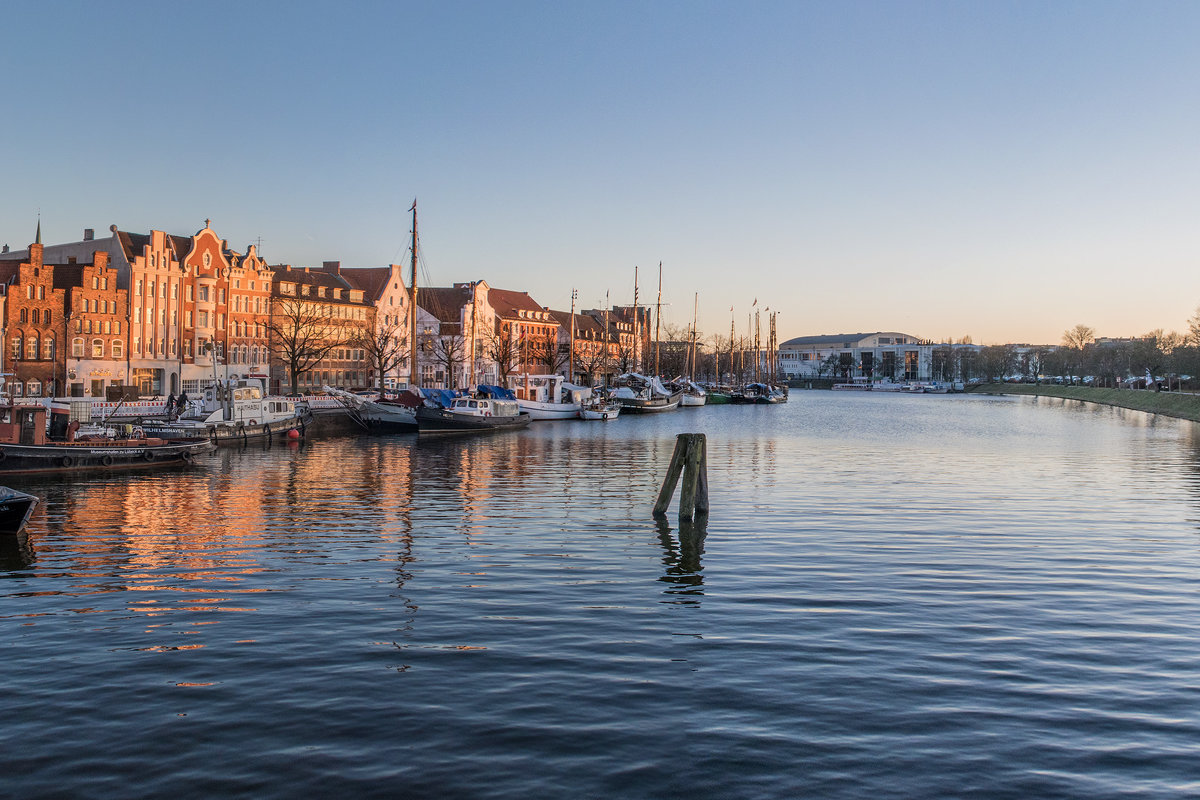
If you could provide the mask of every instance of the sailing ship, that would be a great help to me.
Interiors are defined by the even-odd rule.
[[[515,375],[508,377],[508,387],[515,395],[516,401],[521,411],[527,413],[533,421],[546,420],[575,419],[583,406],[592,396],[592,389],[566,382],[562,375]]]
[[[614,380],[615,390],[612,395],[622,409],[631,413],[650,413],[674,410],[678,408],[683,392],[668,390],[657,377],[649,377],[636,373],[626,373]]]

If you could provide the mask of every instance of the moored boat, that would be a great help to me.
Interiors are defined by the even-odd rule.
[[[650,413],[674,410],[678,408],[683,393],[680,391],[672,392],[665,387],[657,377],[648,377],[635,373],[628,373],[618,377],[615,382],[617,387],[612,396],[625,411],[632,413]]]
[[[142,419],[140,425],[146,435],[171,440],[209,439],[219,444],[241,444],[251,440],[285,438],[295,429],[301,437],[312,421],[312,413],[307,404],[294,398],[265,396],[260,380],[251,378],[209,384],[202,396],[186,407],[178,419]]]
[[[530,414],[521,412],[512,393],[502,387],[480,386],[478,394],[472,397],[455,397],[448,407],[427,405],[417,409],[416,416],[420,435],[447,435],[497,432],[525,428],[530,422]]]
[[[621,409],[620,404],[607,398],[595,397],[578,411],[579,419],[593,421],[608,421],[618,419]]]
[[[18,533],[25,525],[39,501],[37,496],[12,489],[8,487],[0,486],[0,533]]]
[[[327,386],[323,390],[337,398],[347,409],[355,420],[372,433],[398,433],[417,432],[416,410],[424,404],[422,397],[415,391],[394,392],[371,396],[364,396]]]
[[[559,375],[515,375],[508,378],[509,388],[515,395],[517,404],[521,411],[527,413],[533,421],[544,420],[571,419],[578,418],[580,409],[592,396],[592,389],[565,382],[564,376]]]
[[[212,451],[216,446],[209,440],[168,441],[162,438],[146,436],[140,429],[132,428],[123,434],[108,430],[77,436],[79,422],[63,422],[62,427],[66,432],[65,440],[52,440],[47,435],[47,408],[39,404],[20,405],[10,404],[0,406],[0,473],[35,473],[91,471],[153,467],[190,463],[198,456]]]

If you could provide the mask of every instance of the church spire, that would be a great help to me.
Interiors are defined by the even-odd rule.
[[[42,244],[41,232],[40,225],[40,216],[39,214],[37,225],[36,235],[35,242],[37,244]]]

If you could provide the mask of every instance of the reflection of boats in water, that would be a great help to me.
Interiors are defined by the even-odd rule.
[[[305,402],[286,397],[269,397],[265,395],[261,381],[253,377],[210,384],[199,399],[187,406],[177,420],[143,419],[140,424],[146,434],[166,439],[209,439],[220,444],[239,444],[247,441],[277,437],[287,438],[290,431],[295,430],[302,436],[312,420],[312,411]]]
[[[614,382],[617,387],[613,393],[613,398],[621,405],[622,409],[631,413],[648,413],[674,410],[678,408],[683,393],[679,391],[673,392],[667,389],[657,377],[648,377],[635,373],[628,373],[618,377]]]
[[[417,409],[416,416],[420,435],[442,435],[498,432],[523,428],[530,424],[530,415],[521,411],[513,394],[502,387],[481,385],[476,397],[455,397],[447,407],[427,405]]]
[[[509,388],[515,395],[520,411],[528,413],[533,421],[542,420],[574,419],[579,416],[578,412],[592,395],[592,389],[565,382],[563,375],[515,375],[508,378]]]
[[[0,486],[0,533],[18,533],[25,525],[39,501],[37,496],[18,491],[4,486]]]
[[[142,430],[131,427],[123,436],[111,429],[100,429],[90,433],[76,421],[69,421],[66,413],[56,410],[54,425],[47,425],[47,408],[42,405],[25,405],[9,404],[0,407],[0,473],[70,472],[138,468],[189,463],[198,455],[210,452],[216,447],[208,440],[171,442],[158,437],[146,436]],[[58,440],[48,437],[48,428],[60,432],[64,439]]]

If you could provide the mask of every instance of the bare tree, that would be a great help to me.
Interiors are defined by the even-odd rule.
[[[371,329],[364,328],[351,340],[350,344],[363,350],[367,360],[375,371],[377,388],[382,392],[384,388],[384,378],[387,373],[396,369],[407,361],[410,355],[406,326],[397,317],[394,321],[390,321]]]
[[[520,357],[520,350],[519,345],[498,323],[495,329],[481,329],[481,336],[484,353],[488,359],[496,363],[498,379],[503,385],[507,376],[511,374]]]
[[[329,314],[329,307],[294,297],[280,297],[272,300],[267,326],[271,350],[287,367],[292,394],[299,394],[299,378],[310,371],[336,348],[345,346],[360,333],[360,328],[344,325]]]
[[[457,377],[459,373],[459,369],[465,361],[466,347],[466,340],[460,334],[450,334],[431,337],[430,346],[430,353],[433,361],[444,369],[449,389],[457,389]]]

